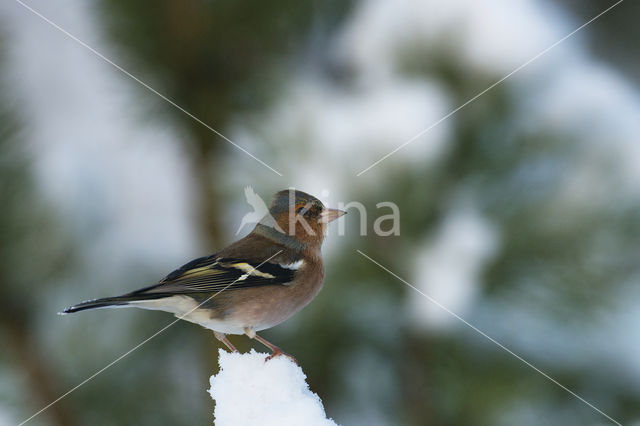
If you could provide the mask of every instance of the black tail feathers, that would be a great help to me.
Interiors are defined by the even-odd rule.
[[[151,286],[137,291],[120,296],[96,299],[85,301],[67,308],[60,312],[61,315],[92,309],[113,307],[130,305],[130,302],[158,299],[171,296],[171,294],[159,293],[147,293],[147,291],[158,286]]]
[[[86,301],[80,303],[66,308],[59,313],[62,315],[92,309],[110,307],[127,305],[129,301],[125,300],[120,300],[126,298],[113,297],[111,298],[107,298],[97,299]]]

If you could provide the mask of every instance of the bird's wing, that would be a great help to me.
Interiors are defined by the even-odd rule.
[[[287,285],[293,281],[296,270],[289,265],[281,265],[277,263],[248,261],[240,259],[218,257],[214,255],[197,259],[188,263],[171,273],[157,285],[141,290],[145,293],[182,294],[206,292],[212,292],[270,285]]]

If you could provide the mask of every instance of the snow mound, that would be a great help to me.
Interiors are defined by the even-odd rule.
[[[260,425],[265,426],[317,426],[337,426],[333,420],[327,419],[322,402],[316,394],[310,391],[306,381],[306,377],[301,368],[285,357],[277,357],[265,363],[266,354],[254,351],[244,354],[227,352],[221,349],[219,353],[220,372],[210,378],[211,387],[208,391],[216,402],[214,414],[216,426]]]

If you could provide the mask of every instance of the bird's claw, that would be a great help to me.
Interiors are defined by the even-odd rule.
[[[280,350],[276,350],[278,351],[273,351],[272,354],[267,357],[266,356],[265,362],[267,362],[272,359],[279,356],[285,356],[295,364],[299,366],[299,365],[295,357],[291,355]]]

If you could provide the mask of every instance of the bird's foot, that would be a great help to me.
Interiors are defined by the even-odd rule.
[[[295,357],[283,351],[278,349],[273,351],[272,354],[267,357],[266,356],[265,362],[267,362],[272,359],[279,356],[284,356],[291,360],[294,364],[299,365]]]
[[[250,338],[254,338],[269,348],[273,352],[265,359],[265,363],[266,362],[276,357],[281,356],[285,356],[291,360],[291,361],[297,365],[299,365],[296,359],[291,355],[285,352],[279,347],[269,342],[265,339],[255,333],[254,329],[245,328],[245,332]]]

